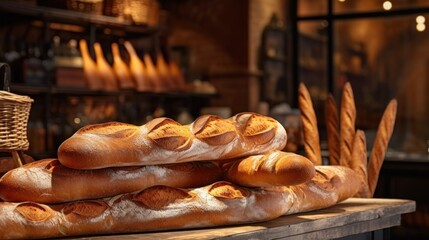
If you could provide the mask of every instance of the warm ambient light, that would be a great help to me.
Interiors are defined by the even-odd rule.
[[[424,28],[426,28],[424,23],[418,23],[416,26],[417,31],[422,32],[426,29]]]
[[[347,0],[337,0],[340,2],[345,2]]]
[[[385,1],[383,4],[383,9],[387,11],[390,10],[391,10],[392,6],[392,3],[389,1]]]
[[[420,15],[416,17],[416,21],[418,24],[422,24],[425,23],[425,17]]]

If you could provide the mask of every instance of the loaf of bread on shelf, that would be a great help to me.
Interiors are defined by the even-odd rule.
[[[117,196],[106,200],[93,200],[74,202],[66,204],[50,206],[31,202],[15,203],[4,202],[0,204],[0,239],[18,239],[41,238],[82,235],[122,233],[205,227],[235,224],[264,221],[276,218],[286,212],[294,202],[289,192],[275,192],[258,189],[248,189],[225,182],[218,182],[204,187],[193,189],[185,189],[162,186],[154,186],[141,191]]]
[[[91,170],[81,170],[71,169],[61,165],[57,159],[46,159],[34,162],[12,170],[3,176],[0,180],[0,199],[13,202],[28,201],[32,201],[40,203],[58,203],[67,202],[85,199],[92,199],[109,197],[125,193],[132,192],[156,185],[167,185],[165,186],[188,188],[205,186],[221,179],[222,173],[219,167],[211,162],[207,161],[203,162],[190,162],[174,164],[157,165],[133,167],[122,167]]]
[[[288,152],[274,151],[268,154],[251,156],[239,159],[227,165],[228,167],[224,174],[226,180],[242,186],[253,187],[285,186],[291,185],[295,185],[306,182],[313,178],[315,174],[315,169],[313,163],[308,159],[300,155]]]
[[[359,179],[351,169],[339,166],[316,166],[317,173],[313,179],[305,183],[289,187],[249,188],[243,187],[224,181],[217,182],[207,186],[191,189],[176,188],[164,186],[154,186],[140,191],[116,196],[108,199],[80,201],[54,205],[47,205],[29,202],[15,203],[6,202],[0,203],[0,239],[21,239],[100,234],[126,233],[208,227],[249,223],[271,220],[283,215],[307,211],[329,207],[354,195],[359,185]]]
[[[287,140],[287,135],[283,126],[273,118],[253,113],[241,113],[227,119],[211,115],[201,116],[189,125],[182,125],[168,118],[157,118],[141,126],[119,123],[110,123],[86,126],[77,131],[73,136],[63,142],[58,150],[58,160],[65,166],[77,169],[93,169],[111,167],[163,164],[205,160],[216,160],[233,158],[265,153],[270,151],[283,149]]]

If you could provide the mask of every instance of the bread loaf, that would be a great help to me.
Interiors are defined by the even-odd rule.
[[[366,140],[365,133],[361,130],[357,130],[354,137],[351,161],[351,168],[355,171],[359,178],[361,183],[359,190],[356,196],[366,198],[372,197],[371,196],[368,185],[368,178],[367,169],[368,163],[366,145]]]
[[[132,192],[150,187],[156,185],[167,185],[165,186],[188,188],[205,186],[221,179],[222,172],[218,166],[210,162],[192,162],[162,165],[156,165],[136,167],[126,167],[110,168],[91,170],[79,170],[71,169],[61,165],[57,159],[45,159],[11,170],[0,179],[0,198],[6,201],[20,202],[21,201],[32,201],[42,203],[58,203],[86,199],[93,199],[109,197],[124,193]]]
[[[248,223],[271,220],[285,214],[290,214],[324,208],[331,206],[354,195],[357,191],[360,183],[358,177],[351,169],[340,166],[316,166],[316,175],[308,182],[294,186],[285,187],[251,188],[241,187],[225,181],[217,182],[207,186],[193,189],[174,188],[165,186],[155,186],[139,191],[116,196],[108,199],[79,201],[64,204],[48,205],[29,202],[17,203],[4,202],[0,204],[0,239],[21,239],[100,234],[124,233],[207,227]]]
[[[329,155],[329,165],[340,165],[340,147],[339,124],[339,118],[336,104],[333,96],[330,93],[326,102],[325,111],[326,126],[327,134],[327,139]]]
[[[121,195],[102,201],[83,201],[51,206],[34,203],[0,203],[0,239],[20,239],[98,234],[106,234],[193,228],[216,226],[265,221],[278,217],[287,211],[294,202],[289,192],[276,192],[257,189],[248,189],[225,182],[218,182],[210,185],[192,190],[162,186],[154,186],[138,192]]]
[[[396,118],[397,107],[397,103],[396,99],[392,99],[389,103],[384,112],[381,120],[379,124],[377,132],[374,140],[374,144],[372,149],[368,166],[368,182],[372,197],[377,185],[379,174],[387,149],[389,141],[393,132],[395,122]]]
[[[340,162],[342,166],[350,167],[352,161],[351,157],[353,142],[355,132],[356,110],[354,99],[353,91],[351,86],[348,81],[343,88],[341,105],[340,118]]]
[[[305,85],[301,83],[298,90],[299,94],[298,101],[299,99],[299,106],[301,113],[301,121],[303,126],[304,138],[304,147],[307,157],[316,165],[322,165],[322,159],[321,155],[319,135],[317,123],[317,118],[313,106],[312,102],[311,97]]]
[[[225,178],[226,180],[242,186],[253,187],[286,186],[299,184],[306,182],[312,178],[315,174],[314,164],[311,161],[304,157],[293,153],[277,151],[276,151],[263,155],[256,155],[236,160],[230,165],[225,173]]]
[[[74,135],[62,143],[58,150],[58,160],[65,166],[77,169],[92,169],[121,166],[149,165],[185,162],[201,160],[211,160],[226,159],[265,153],[270,151],[283,149],[287,140],[286,132],[282,125],[272,118],[253,113],[242,113],[226,119],[210,115],[201,116],[190,125],[182,125],[168,118],[157,118],[142,126],[119,123],[110,123],[86,126],[77,131]]]

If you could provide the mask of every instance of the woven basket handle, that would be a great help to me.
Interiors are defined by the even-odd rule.
[[[6,63],[0,63],[0,69],[4,68],[4,81],[3,90],[6,91],[10,92],[10,81],[11,71],[9,65]]]

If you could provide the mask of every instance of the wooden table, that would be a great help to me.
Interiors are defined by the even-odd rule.
[[[410,200],[392,199],[380,199],[374,198],[370,199],[352,198],[329,208],[310,212],[284,216],[278,218],[267,222],[235,226],[210,228],[191,230],[172,231],[153,233],[147,233],[116,235],[73,238],[74,239],[108,239],[131,240],[135,239],[144,240],[175,239],[173,240],[208,239],[306,239],[330,239],[334,238],[351,239],[386,239],[382,230],[395,226],[399,226],[401,222],[401,215],[415,211],[415,202]]]

